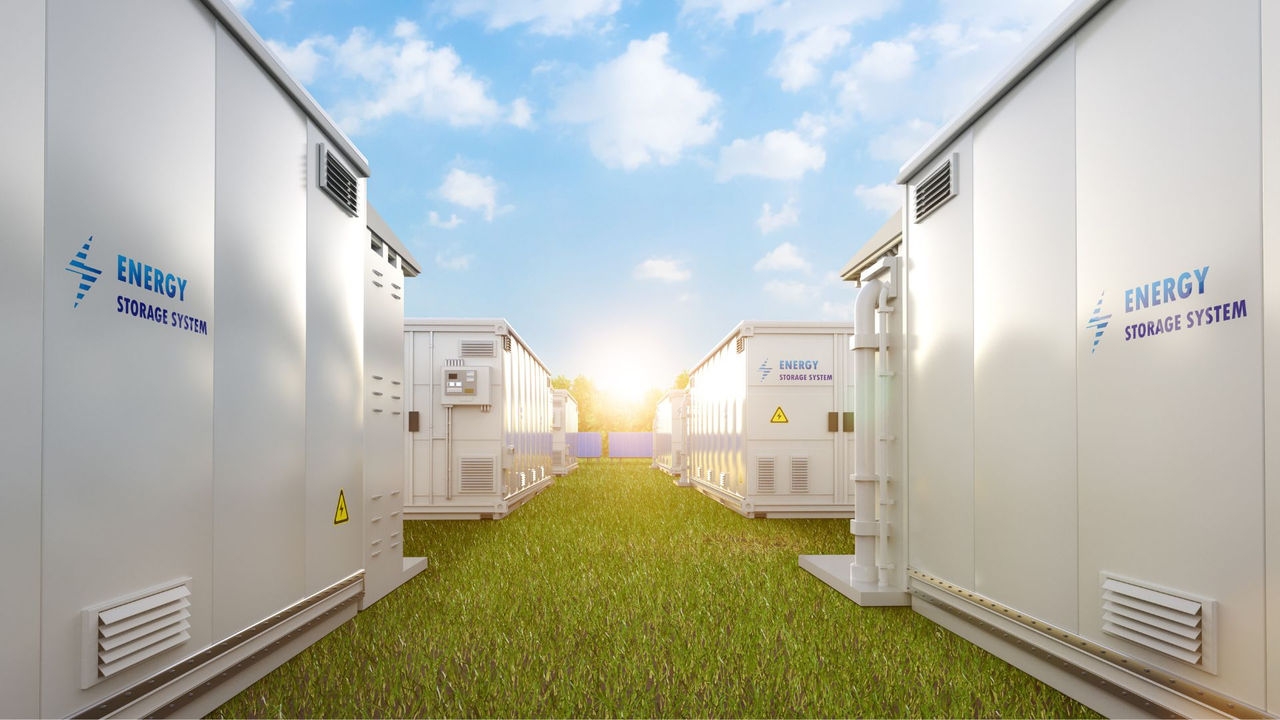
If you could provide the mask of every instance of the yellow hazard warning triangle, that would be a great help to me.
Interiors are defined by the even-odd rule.
[[[349,521],[349,516],[344,494],[342,489],[340,489],[333,522],[336,525],[345,523]]]
[[[788,423],[789,421],[782,408],[779,405],[773,414],[770,423]]]

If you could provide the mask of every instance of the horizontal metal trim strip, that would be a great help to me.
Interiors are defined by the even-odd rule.
[[[175,680],[255,637],[322,603],[329,598],[363,582],[364,571],[360,570],[316,593],[293,604],[229,637],[210,646],[132,686],[124,689],[72,715],[73,718],[94,718],[109,715],[166,684]]]
[[[1138,679],[1161,687],[1235,717],[1268,717],[1262,710],[1236,700],[1207,687],[1087,639],[1043,622],[1031,616],[942,579],[913,568],[907,568],[909,577],[947,594],[972,604],[1032,630],[1038,634],[1057,641],[1073,649],[1087,654]]]

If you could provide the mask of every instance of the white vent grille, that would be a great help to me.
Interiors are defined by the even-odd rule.
[[[791,457],[791,491],[794,493],[809,493],[809,459],[806,457]]]
[[[761,457],[757,459],[757,490],[761,493],[775,493],[775,458],[771,457]]]
[[[492,341],[464,341],[461,342],[461,348],[460,353],[461,357],[494,357],[495,353],[495,343]]]
[[[938,167],[916,186],[915,193],[915,222],[920,223],[930,214],[957,194],[957,176],[958,154],[953,154],[948,160]]]
[[[358,184],[354,175],[346,169],[333,153],[322,142],[319,146],[320,167],[319,178],[320,187],[351,216],[358,216]]]
[[[466,494],[489,494],[495,492],[495,461],[493,457],[472,457],[460,457],[460,492]]]
[[[735,351],[740,354],[745,351],[746,339],[740,336],[735,339]]]
[[[1133,581],[1103,574],[1102,581],[1103,632],[1139,645],[1155,652],[1216,674],[1216,639],[1214,635],[1214,602],[1156,589]]]
[[[82,687],[86,688],[189,640],[190,597],[189,578],[184,578],[143,593],[82,611],[85,636],[85,660],[82,673]]]

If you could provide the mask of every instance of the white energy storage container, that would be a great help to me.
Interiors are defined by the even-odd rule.
[[[688,419],[688,392],[683,389],[671,389],[659,402],[655,410],[653,426],[653,459],[652,466],[672,476],[677,486],[690,486],[691,480],[686,477],[687,453],[686,442]]]
[[[504,319],[409,319],[404,323],[408,389],[406,408],[411,449],[407,468],[405,517],[412,519],[458,519],[501,518],[553,483],[550,372]]]
[[[202,715],[352,616],[368,587],[393,585],[405,575],[400,546],[383,551],[393,569],[369,564],[367,485],[387,478],[366,463],[370,453],[402,456],[402,431],[367,422],[365,371],[387,360],[373,349],[402,315],[400,303],[366,303],[365,276],[370,237],[366,200],[367,162],[223,0],[120,1],[12,0],[0,25],[0,130],[6,139],[8,172],[0,176],[0,335],[0,452],[6,513],[0,528],[0,626],[0,717]]]
[[[566,475],[576,469],[578,464],[574,439],[578,431],[578,408],[576,400],[568,390],[555,388],[552,392],[552,441],[553,475],[558,476]]]
[[[851,324],[844,323],[790,322],[744,322],[734,329],[690,373],[688,412],[688,457],[686,470],[694,487],[747,517],[852,517],[855,509],[848,476],[854,430],[849,372]]]
[[[1075,3],[1012,69],[903,168],[904,218],[896,266],[901,275],[896,300],[880,294],[891,274],[868,256],[854,308],[857,333],[869,332],[856,308],[893,311],[883,330],[900,369],[890,397],[903,414],[879,432],[890,438],[888,492],[902,510],[888,531],[901,541],[886,559],[885,587],[910,591],[912,608],[1109,716],[1249,717],[1280,714],[1280,183],[1280,12],[1267,1],[1088,0]],[[872,538],[857,537],[857,554],[881,545]]]

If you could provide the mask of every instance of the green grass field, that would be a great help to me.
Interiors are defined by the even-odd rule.
[[[677,488],[645,461],[590,461],[502,521],[406,522],[406,555],[429,557],[429,569],[220,708],[211,717],[1094,717],[1090,710],[908,610],[861,608],[798,567],[798,554],[852,552],[847,520],[746,520],[693,490]]]

